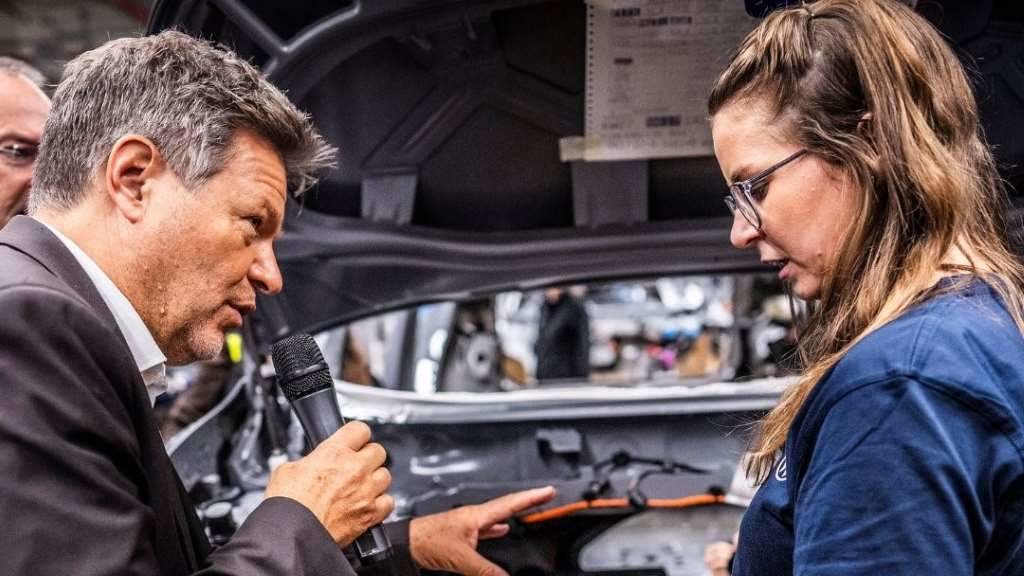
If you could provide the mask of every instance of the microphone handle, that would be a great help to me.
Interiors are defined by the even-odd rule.
[[[333,389],[328,388],[295,399],[291,404],[300,421],[308,439],[313,446],[317,446],[331,436],[345,424],[344,420],[337,405],[336,394]]]
[[[328,388],[297,399],[292,404],[309,440],[313,446],[318,445],[343,426],[345,422],[337,405],[336,393],[333,389]],[[360,561],[365,564],[375,564],[390,559],[390,542],[382,525],[375,525],[354,540],[355,551]]]

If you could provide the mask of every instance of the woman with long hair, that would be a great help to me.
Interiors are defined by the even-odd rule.
[[[763,262],[776,266],[795,296],[813,302],[797,347],[803,370],[798,381],[757,427],[748,472],[761,486],[742,523],[733,574],[1020,575],[1024,567],[1024,268],[1007,243],[1007,196],[980,130],[976,105],[966,73],[950,47],[926,20],[895,0],[822,0],[773,12],[742,43],[713,87],[708,103],[716,154],[730,189],[725,200],[734,213],[731,242],[739,248],[756,248]]]

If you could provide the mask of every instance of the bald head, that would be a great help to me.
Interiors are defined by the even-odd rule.
[[[42,76],[31,67],[24,68],[3,64],[14,60],[0,57],[0,229],[9,219],[25,210],[36,154],[50,105],[49,99],[40,88]]]
[[[15,58],[4,56],[0,56],[0,73],[4,73],[22,76],[37,87],[44,88],[46,81],[45,76],[36,68],[24,61]]]

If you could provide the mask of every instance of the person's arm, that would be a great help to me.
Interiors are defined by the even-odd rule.
[[[986,492],[994,454],[1000,453],[1000,444],[1009,441],[978,412],[939,390],[912,379],[900,378],[864,386],[838,400],[825,416],[809,462],[788,462],[789,469],[806,466],[801,486],[796,487],[794,570],[795,575],[848,575],[885,574],[889,576],[939,574],[946,576],[973,575],[976,547],[987,541],[994,513],[992,495]]]
[[[386,562],[361,566],[356,569],[358,576],[415,576],[419,574],[419,569],[411,555],[410,546],[410,526],[412,522],[408,519],[391,522],[387,522],[382,525],[391,546],[391,559]]]
[[[87,305],[46,287],[22,286],[0,291],[0,390],[0,516],[5,524],[0,536],[5,575],[72,574],[86,576],[151,575],[159,572],[154,544],[159,527],[173,521],[158,517],[151,503],[160,496],[151,494],[138,438],[156,431],[138,429],[148,421],[137,412],[149,402],[121,340]],[[381,466],[385,458],[381,447],[367,443],[369,432],[365,425],[352,422],[304,459],[278,467],[268,489],[269,499],[258,507],[229,543],[210,556],[204,575],[281,574],[352,574],[339,548],[385,517],[394,505],[383,493],[391,479]]]
[[[314,575],[351,576],[355,574],[341,550],[311,511],[290,498],[274,497],[263,501],[249,516],[227,543],[214,551],[208,559],[210,566],[194,576],[240,576],[246,574]]]

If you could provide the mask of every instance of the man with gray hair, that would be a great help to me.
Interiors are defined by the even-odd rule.
[[[303,459],[280,466],[271,477],[264,499],[228,543],[212,552],[162,445],[150,404],[164,380],[164,366],[214,357],[223,346],[225,330],[237,329],[255,305],[256,290],[270,295],[283,289],[272,243],[281,230],[287,193],[300,194],[336,154],[301,113],[253,67],[230,52],[174,31],[155,36],[114,40],[69,62],[56,92],[39,151],[28,216],[17,216],[0,234],[0,464],[0,515],[5,523],[0,539],[5,574],[290,574],[351,574],[341,548],[393,511],[383,447],[372,442],[365,424],[349,423]],[[391,527],[399,565],[414,571],[409,559],[422,567],[475,574],[501,574],[500,569],[475,552],[477,540],[507,532],[503,519],[552,497],[550,488],[516,494]]]
[[[40,72],[23,61],[8,57],[0,57],[0,229],[13,217],[24,211],[32,178],[32,172],[43,127],[50,105],[49,99],[42,90],[45,80]]]

